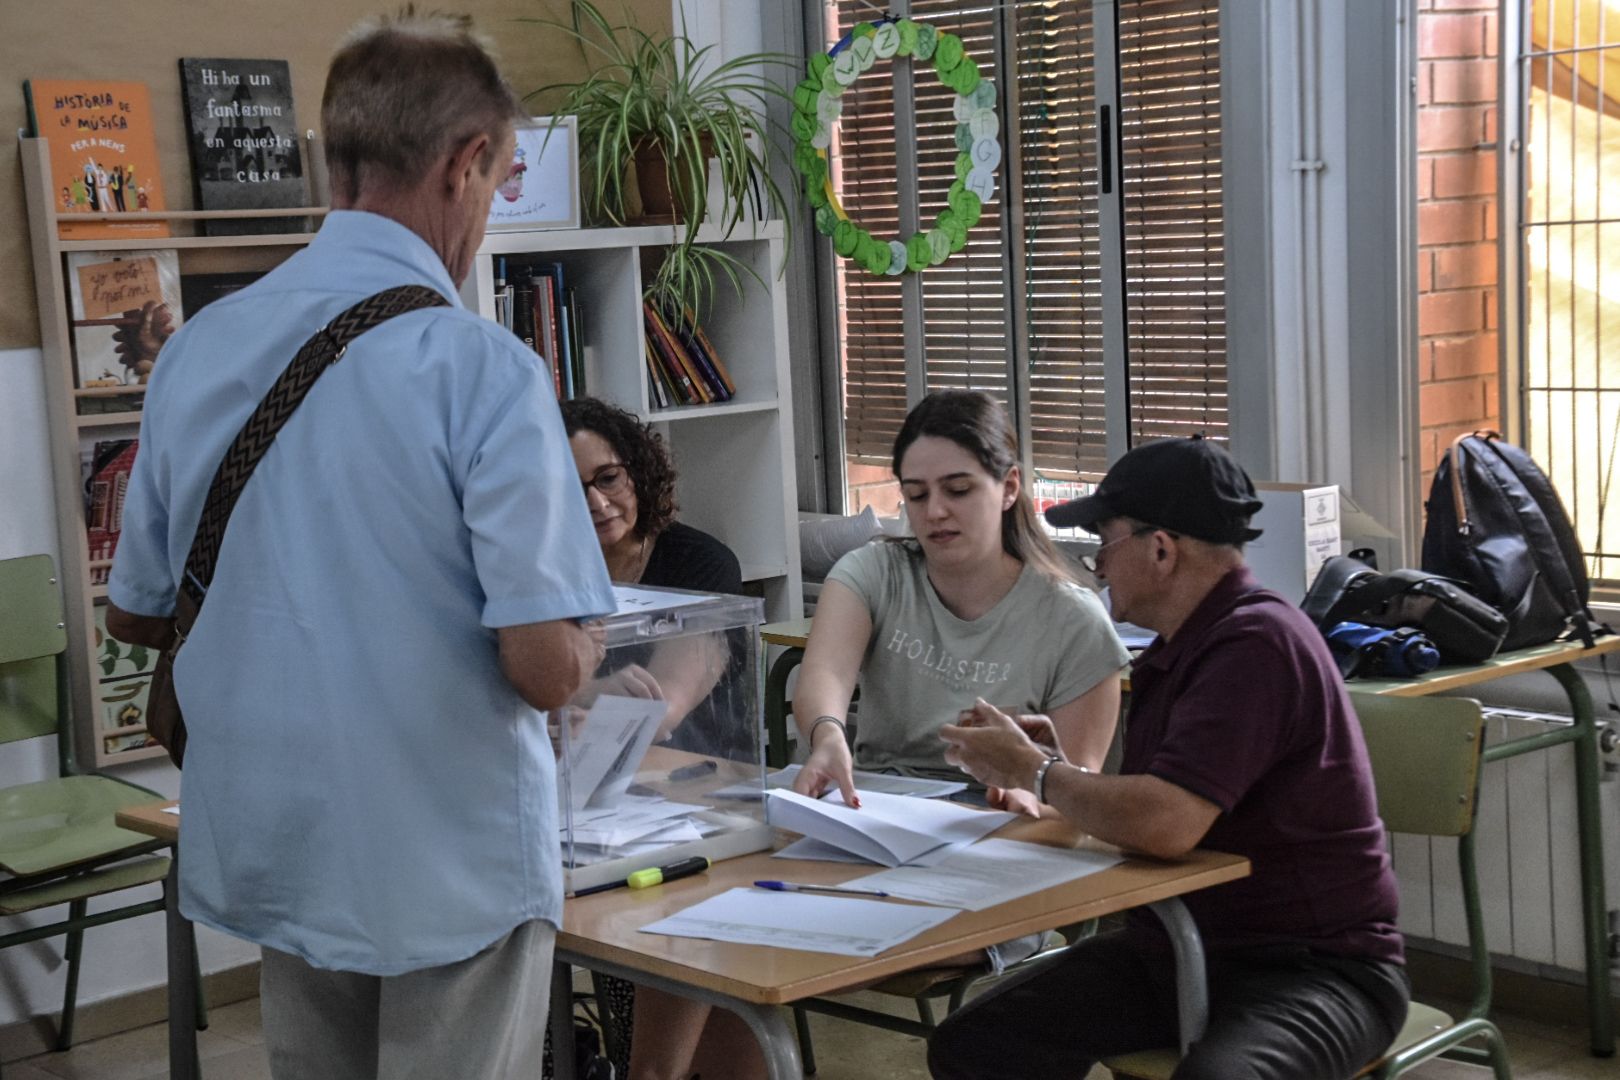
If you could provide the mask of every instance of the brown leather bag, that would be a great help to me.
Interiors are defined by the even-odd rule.
[[[346,310],[313,334],[277,379],[233,441],[220,464],[211,483],[176,598],[173,634],[161,651],[153,671],[147,707],[147,732],[166,749],[175,764],[182,767],[188,733],[174,681],[174,665],[196,622],[215,569],[223,536],[236,500],[260,460],[322,372],[342,358],[349,344],[357,337],[393,317],[423,308],[448,305],[443,295],[425,286],[402,286],[380,292]]]

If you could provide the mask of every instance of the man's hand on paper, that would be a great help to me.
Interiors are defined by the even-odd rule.
[[[986,786],[986,802],[993,809],[1010,811],[1034,818],[1041,818],[1041,806],[1032,793],[1021,788],[1006,788],[994,786]]]
[[[618,670],[589,681],[582,687],[575,699],[575,704],[588,709],[601,694],[626,697],[661,700],[665,697],[655,676],[639,665],[632,664]]]
[[[1043,761],[1054,755],[1067,760],[1057,742],[1055,729],[1049,718],[1039,715],[1012,717],[981,699],[958,724],[943,726],[939,736],[948,743],[945,760],[960,767],[990,788],[1013,789],[1027,788]],[[1003,793],[1003,798],[1010,794],[1029,795],[1027,791]],[[1022,805],[1007,808],[1023,810]]]
[[[837,787],[846,805],[858,809],[861,803],[854,787],[852,755],[844,738],[842,728],[835,724],[825,723],[816,730],[817,737],[811,751],[794,781],[793,791],[817,799],[830,787]]]

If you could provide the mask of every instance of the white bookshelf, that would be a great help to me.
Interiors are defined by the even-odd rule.
[[[648,395],[641,308],[644,273],[679,236],[676,226],[651,226],[601,229],[504,231],[488,234],[461,293],[468,307],[493,318],[496,258],[507,258],[509,276],[520,262],[562,263],[568,286],[575,291],[582,325],[585,392],[619,406],[658,426],[676,461],[679,520],[717,536],[739,556],[744,580],[761,588],[769,622],[798,618],[802,613],[785,288],[777,272],[782,263],[783,233],[780,221],[741,225],[729,238],[712,228],[699,229],[698,240],[715,245],[752,268],[759,281],[744,275],[741,297],[724,284],[703,327],[736,382],[737,395],[729,402],[658,409]]]

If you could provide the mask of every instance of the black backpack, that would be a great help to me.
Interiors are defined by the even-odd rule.
[[[1590,588],[1583,555],[1564,507],[1548,479],[1523,449],[1501,441],[1496,431],[1480,431],[1457,438],[1437,467],[1428,503],[1421,562],[1425,571],[1464,581],[1480,597],[1508,617],[1508,632],[1500,648],[1509,650],[1553,641],[1568,628],[1590,646],[1595,625],[1587,608]]]

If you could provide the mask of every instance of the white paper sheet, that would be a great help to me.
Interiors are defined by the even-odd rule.
[[[180,808],[178,804],[171,806],[162,808],[162,812],[178,816],[180,813]]]
[[[569,769],[569,785],[572,807],[578,810],[590,805],[601,807],[611,806],[624,796],[668,708],[665,701],[603,694],[598,697],[581,724],[570,727],[565,767]],[[560,801],[564,785],[558,784]]]
[[[967,783],[877,773],[855,770],[853,776],[855,786],[862,792],[874,792],[924,798],[938,798],[954,794],[967,788]],[[711,797],[747,800],[759,799],[760,795],[757,785],[745,782],[712,791]],[[800,765],[794,764],[767,775],[766,786],[771,789],[790,789],[801,769]]]
[[[1124,861],[1120,854],[1068,849],[1001,839],[989,839],[954,851],[931,867],[901,867],[862,877],[860,886],[923,902],[977,911],[1104,870]]]
[[[953,909],[811,894],[784,893],[737,887],[699,903],[674,915],[641,928],[643,932],[855,956],[875,956],[942,923],[957,914]]]
[[[785,790],[769,792],[771,825],[802,833],[888,867],[910,863],[940,847],[970,844],[1017,817],[1013,813],[978,810],[953,803],[860,791],[861,809],[847,808],[836,791],[819,800]]]
[[[646,590],[618,584],[612,586],[615,599],[617,614],[640,613],[678,609],[713,599],[712,595],[681,594]]]

